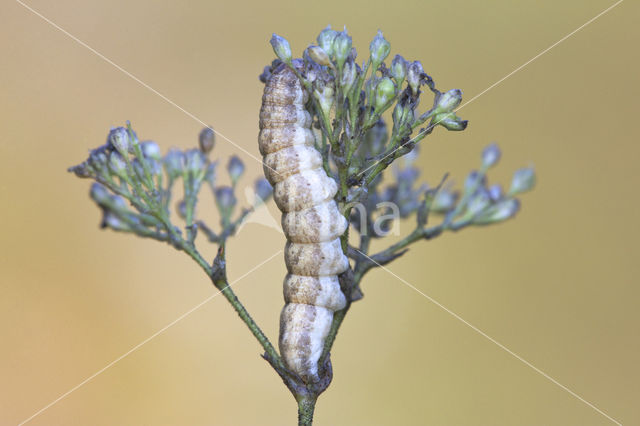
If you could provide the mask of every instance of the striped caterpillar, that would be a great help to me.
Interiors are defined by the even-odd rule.
[[[281,64],[272,74],[265,87],[260,114],[259,148],[262,155],[265,176],[274,187],[274,199],[282,214],[282,227],[287,239],[285,250],[285,261],[288,273],[284,280],[284,293],[285,305],[281,313],[279,347],[286,366],[297,374],[306,382],[318,381],[318,361],[331,326],[334,312],[345,307],[346,299],[340,288],[338,275],[347,270],[349,266],[347,257],[343,253],[340,242],[340,237],[348,226],[347,220],[341,215],[333,198],[337,191],[337,183],[322,168],[322,155],[314,148],[314,137],[311,127],[311,114],[304,108],[308,97],[293,71]]]

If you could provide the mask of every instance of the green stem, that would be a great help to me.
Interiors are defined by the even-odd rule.
[[[311,426],[313,421],[313,416],[317,397],[312,395],[305,395],[298,398],[298,426]]]

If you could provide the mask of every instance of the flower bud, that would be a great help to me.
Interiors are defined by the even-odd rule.
[[[186,201],[184,200],[182,200],[178,202],[176,206],[176,211],[179,217],[183,219],[185,219],[187,210]]]
[[[111,130],[108,137],[108,143],[123,155],[127,155],[132,149],[132,144],[130,140],[129,134],[127,129],[123,127],[118,127]]]
[[[205,173],[204,180],[205,180],[213,187],[214,184],[217,176],[216,170],[217,166],[217,162],[213,162],[208,165],[206,170]]]
[[[240,158],[234,155],[230,159],[227,166],[227,170],[231,179],[233,187],[237,182],[240,178],[244,172],[245,168],[244,164]]]
[[[353,86],[357,75],[355,63],[349,58],[345,63],[343,69],[340,83],[342,87],[344,93],[347,94]]]
[[[378,30],[377,34],[374,38],[370,44],[370,51],[372,62],[374,66],[374,72],[380,64],[386,59],[390,52],[390,46],[389,42],[385,39],[382,32]]]
[[[185,160],[183,152],[176,149],[172,149],[164,156],[164,166],[167,173],[172,180],[182,175],[184,168]]]
[[[254,189],[256,196],[256,203],[264,202],[270,198],[273,192],[273,188],[267,180],[263,178],[259,178],[261,179],[257,179],[254,185]]]
[[[334,90],[329,86],[325,86],[321,93],[317,88],[314,92],[314,96],[315,95],[320,105],[322,111],[325,116],[328,117],[334,102]]]
[[[277,57],[286,64],[290,64],[292,60],[292,54],[290,46],[287,40],[279,36],[274,33],[271,38],[270,42]]]
[[[502,187],[500,184],[493,184],[489,189],[489,193],[491,200],[495,202],[500,200],[503,196],[503,192]]]
[[[351,53],[352,45],[352,40],[345,30],[338,33],[335,39],[334,44],[336,63],[339,69],[343,66],[345,62]]]
[[[334,53],[334,42],[338,33],[337,31],[331,29],[331,26],[326,26],[328,27],[321,31],[317,38],[318,43],[321,48],[331,57]]]
[[[452,210],[455,206],[457,199],[457,194],[445,188],[441,188],[436,194],[435,196],[430,210],[439,213],[443,213]]]
[[[463,120],[454,113],[452,112],[448,112],[434,115],[434,121],[436,125],[438,124],[442,126],[448,130],[455,131],[460,131],[466,129],[468,122],[467,120]]]
[[[509,194],[513,195],[529,191],[535,186],[536,181],[536,177],[533,168],[523,168],[516,171],[513,177]]]
[[[201,151],[195,149],[191,149],[185,153],[185,170],[189,173],[196,175],[202,173],[202,177],[204,174],[204,170],[205,160],[204,156]]]
[[[451,112],[461,103],[462,99],[462,91],[458,89],[452,89],[448,91],[439,95],[437,100],[436,107],[437,110],[443,112]]]
[[[108,204],[112,200],[109,191],[102,185],[98,183],[92,183],[90,190],[90,196],[97,204],[102,205]]]
[[[385,107],[389,101],[395,94],[395,86],[392,80],[388,77],[384,77],[383,79],[379,81],[376,87],[376,92],[375,107],[378,111]]]
[[[199,146],[201,151],[206,154],[212,151],[214,147],[215,143],[215,133],[211,127],[206,127],[201,130],[199,137]]]
[[[501,155],[501,151],[497,144],[493,143],[484,148],[482,155],[482,161],[483,167],[488,168],[492,167],[497,164],[500,159]]]
[[[392,61],[391,66],[391,75],[396,81],[399,87],[405,79],[407,72],[407,63],[405,59],[400,55],[396,55]]]
[[[468,175],[464,183],[464,188],[465,192],[470,192],[475,189],[482,188],[486,186],[486,176],[481,174],[477,171],[473,169]]]
[[[320,65],[325,66],[334,67],[328,55],[321,47],[311,45],[307,48],[307,52],[310,58],[316,63]]]
[[[109,161],[108,163],[109,169],[112,174],[124,179],[128,176],[127,164],[125,160],[121,154],[117,151],[112,151],[109,156]]]
[[[408,83],[412,90],[414,94],[418,93],[420,87],[422,76],[424,72],[422,65],[419,61],[414,61],[408,66],[407,73],[407,79]]]
[[[226,218],[229,218],[237,202],[234,192],[232,188],[227,186],[223,186],[215,189],[214,193],[217,206],[221,215]]]
[[[517,199],[506,199],[491,206],[482,213],[474,218],[473,222],[478,225],[486,225],[506,220],[514,216],[519,211],[520,203]]]
[[[108,227],[114,230],[119,231],[130,231],[131,227],[125,222],[120,219],[117,215],[110,211],[105,211],[103,216],[101,225],[103,228]]]
[[[478,214],[484,210],[490,205],[491,201],[489,193],[486,189],[482,188],[471,198],[467,206],[467,214],[472,217]]]
[[[160,148],[155,142],[151,141],[145,141],[140,144],[141,149],[143,154],[146,158],[150,158],[158,161],[161,157],[161,153]]]

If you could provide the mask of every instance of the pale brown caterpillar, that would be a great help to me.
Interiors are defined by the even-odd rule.
[[[279,345],[285,364],[307,382],[318,381],[318,362],[332,322],[334,312],[345,307],[346,299],[340,288],[337,275],[349,269],[348,259],[342,252],[340,240],[348,225],[333,199],[337,191],[337,184],[322,168],[322,155],[314,148],[314,136],[311,129],[311,115],[305,108],[307,96],[294,72],[286,66],[282,65],[273,72],[265,87],[260,114],[259,148],[262,155],[265,176],[274,187],[274,199],[279,209],[283,212],[282,227],[287,239],[285,250],[285,262],[289,273],[284,280],[284,293],[285,305],[281,313]]]

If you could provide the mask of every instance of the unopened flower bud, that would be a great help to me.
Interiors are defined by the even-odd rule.
[[[123,155],[127,155],[132,149],[132,144],[130,140],[129,134],[127,129],[123,127],[118,127],[111,130],[109,134],[108,139],[109,144]]]
[[[502,187],[500,184],[493,184],[489,189],[489,193],[491,200],[495,202],[500,200],[503,196],[503,192]]]
[[[214,193],[217,206],[221,215],[226,218],[230,217],[231,214],[237,202],[234,192],[232,188],[227,186],[223,186],[215,189]]]
[[[170,178],[174,179],[182,175],[184,169],[184,165],[185,161],[183,152],[176,149],[172,149],[164,156],[164,163],[165,169]]]
[[[206,127],[201,130],[199,137],[199,146],[201,151],[206,154],[212,151],[214,147],[215,143],[215,133],[211,127]]]
[[[102,185],[98,183],[93,183],[90,189],[90,196],[97,204],[102,205],[108,204],[110,202],[111,198],[109,191]]]
[[[340,83],[342,87],[344,93],[348,93],[353,86],[357,75],[355,63],[350,59],[345,62],[343,69]]]
[[[321,109],[325,116],[329,116],[332,107],[334,102],[334,91],[330,86],[325,86],[321,93],[317,88],[314,92],[314,96],[315,95],[320,105]]]
[[[529,191],[535,186],[536,180],[535,173],[533,168],[523,168],[516,171],[513,177],[509,194],[513,195]]]
[[[464,188],[465,192],[470,192],[475,189],[482,188],[486,186],[486,176],[481,174],[477,171],[473,169],[468,175],[464,183]]]
[[[115,175],[123,179],[127,177],[127,164],[123,156],[117,151],[112,151],[109,156],[109,160],[108,164],[110,172]]]
[[[339,32],[336,37],[334,43],[336,62],[339,69],[343,66],[345,62],[351,53],[352,45],[352,40],[346,31]]]
[[[334,30],[333,31],[330,26],[321,31],[317,38],[318,43],[321,48],[331,57],[334,53],[334,42],[338,33],[338,32]]]
[[[321,47],[311,45],[307,48],[307,52],[310,58],[316,63],[323,66],[327,66],[332,67],[333,65],[328,55]]]
[[[202,173],[202,177],[204,174],[204,170],[205,160],[204,156],[201,151],[195,149],[191,149],[185,153],[185,168],[187,172],[191,173],[196,175]]]
[[[186,217],[186,213],[187,209],[186,202],[185,200],[182,200],[178,202],[176,206],[176,211],[179,217],[183,219],[187,218]]]
[[[213,187],[214,184],[217,176],[216,170],[217,166],[217,162],[213,162],[208,165],[206,170],[205,173],[204,180],[205,180]]]
[[[257,179],[254,185],[254,189],[256,196],[256,203],[267,201],[271,196],[273,192],[273,188],[267,180],[263,178]]]
[[[374,71],[386,58],[390,52],[390,46],[389,42],[385,39],[382,32],[378,30],[377,34],[374,38],[370,44],[370,51],[372,62],[374,66]]]
[[[289,42],[285,39],[279,36],[274,33],[271,38],[270,42],[277,57],[286,64],[290,64],[292,60],[292,54]]]
[[[434,198],[433,202],[431,206],[431,211],[439,213],[443,213],[452,210],[455,206],[457,199],[457,194],[445,188],[441,188],[436,194]]]
[[[108,227],[114,230],[119,231],[130,231],[131,227],[125,222],[120,219],[117,215],[110,211],[105,211],[103,216],[102,223],[101,227]]]
[[[144,156],[158,161],[161,157],[161,152],[160,148],[158,144],[152,141],[145,141],[140,144],[141,149]]]
[[[484,148],[482,155],[482,161],[483,167],[488,168],[492,167],[496,165],[500,159],[501,153],[500,149],[497,144],[493,143]]]
[[[495,204],[486,209],[484,212],[474,218],[473,222],[478,225],[485,225],[503,221],[512,217],[519,211],[520,203],[517,199],[512,198],[510,199],[506,199]]]
[[[408,66],[407,73],[407,79],[408,83],[412,90],[414,94],[418,93],[420,86],[423,73],[424,75],[424,70],[421,63],[418,61],[414,61]]]
[[[227,166],[227,170],[231,179],[233,187],[237,182],[240,178],[244,172],[245,168],[244,164],[240,158],[234,155],[230,159]]]
[[[436,107],[437,110],[443,112],[451,112],[461,103],[462,99],[462,91],[458,89],[452,89],[448,91],[440,94],[437,100]]]
[[[472,217],[478,214],[490,205],[491,201],[490,196],[487,190],[483,188],[480,190],[472,197],[467,206],[467,214]]]
[[[407,63],[405,59],[400,55],[396,55],[392,61],[391,66],[391,75],[396,81],[399,86],[401,85],[405,78],[407,73]]]
[[[462,119],[452,112],[442,113],[434,115],[434,120],[435,124],[439,124],[448,130],[455,131],[460,131],[466,129],[468,121]]]
[[[380,80],[376,87],[376,93],[375,106],[376,110],[380,110],[387,105],[390,99],[392,99],[395,94],[395,86],[392,80],[385,76],[382,80]]]

